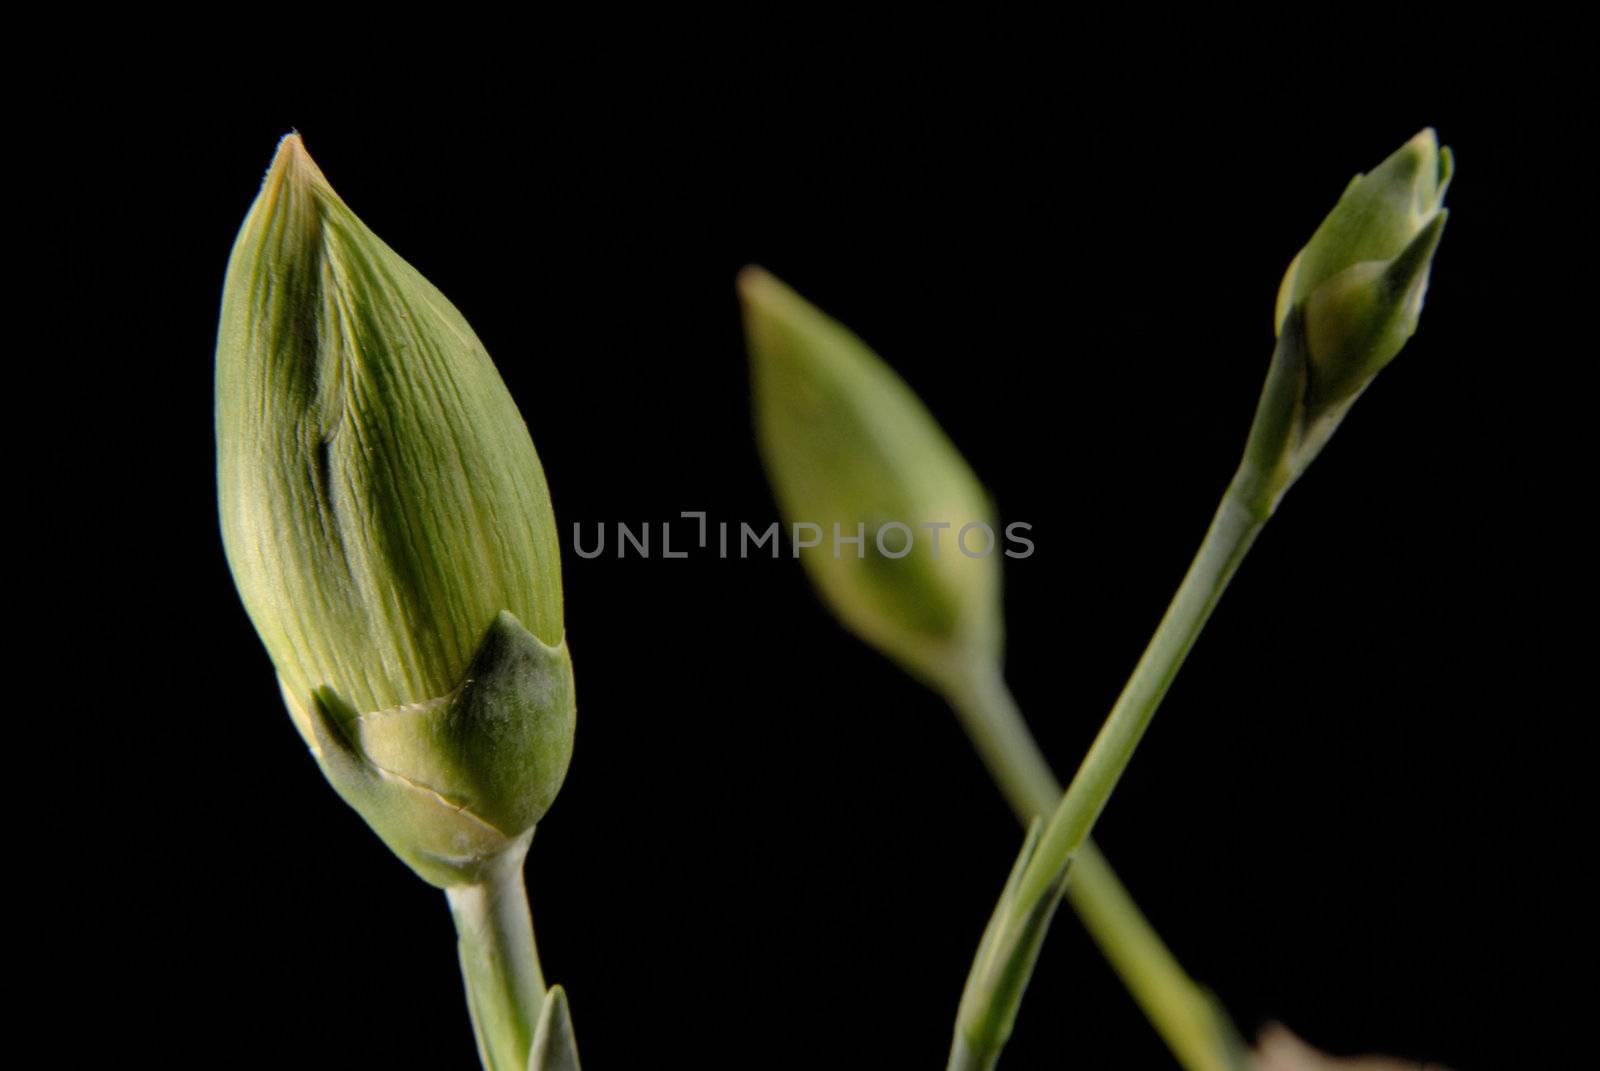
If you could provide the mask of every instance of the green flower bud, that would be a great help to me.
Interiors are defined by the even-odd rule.
[[[1322,283],[1360,262],[1393,260],[1431,223],[1440,210],[1453,173],[1453,157],[1448,147],[1438,147],[1433,129],[1424,129],[1370,172],[1356,175],[1305,247],[1293,259],[1281,283],[1275,311],[1275,324],[1280,331],[1290,308],[1305,299]]]
[[[247,610],[271,657],[293,720],[332,783],[404,860],[435,885],[472,881],[487,860],[525,840],[562,783],[573,742],[573,689],[563,627],[557,534],[544,475],[522,418],[479,340],[450,301],[368,230],[332,189],[295,134],[285,138],[232,250],[223,296],[215,370],[220,519],[229,564]]]
[[[1292,309],[1303,304],[1311,381],[1309,389],[1311,407],[1333,406],[1352,397],[1395,356],[1416,327],[1433,255],[1448,214],[1441,206],[1454,169],[1450,149],[1438,147],[1432,129],[1424,129],[1367,175],[1358,175],[1288,269],[1281,284],[1274,318],[1279,332]]]
[[[1001,646],[1000,567],[992,506],[974,474],[911,389],[861,340],[765,271],[751,266],[739,280],[752,367],[758,441],[782,513],[789,522],[817,525],[821,543],[799,554],[821,596],[847,627],[918,677],[945,688],[973,662],[995,663]]]
[[[1305,303],[1305,327],[1313,407],[1336,404],[1354,395],[1397,354],[1416,329],[1427,287],[1432,258],[1449,213],[1442,208],[1396,258],[1386,261],[1364,261],[1342,271],[1313,290]]]
[[[1280,286],[1275,315],[1278,343],[1256,415],[1236,498],[1264,517],[1330,438],[1350,406],[1377,373],[1393,359],[1416,329],[1435,252],[1449,213],[1441,205],[1454,171],[1450,149],[1437,147],[1433,130],[1423,130],[1368,174],[1356,176],[1310,240],[1291,263]]]

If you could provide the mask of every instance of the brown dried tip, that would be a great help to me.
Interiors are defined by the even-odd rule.
[[[1303,1041],[1282,1025],[1274,1023],[1265,1027],[1258,1038],[1255,1059],[1258,1071],[1448,1071],[1443,1065],[1381,1056],[1331,1057],[1321,1053]]]

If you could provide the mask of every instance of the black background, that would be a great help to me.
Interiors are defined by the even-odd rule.
[[[1456,77],[1476,92],[1223,93],[1177,75],[1152,104],[1115,78],[1046,87],[920,79],[840,94],[829,70],[759,70],[691,92],[666,79],[498,82],[493,91],[377,97],[346,85],[294,84],[240,99],[231,87],[186,86],[147,100],[106,99],[72,136],[78,194],[64,278],[118,299],[102,406],[89,413],[103,510],[124,536],[110,551],[79,527],[68,548],[117,594],[118,656],[103,682],[129,697],[105,718],[93,871],[119,1045],[184,1066],[463,1067],[475,1061],[443,896],[411,875],[331,792],[294,732],[223,560],[215,517],[210,399],[216,307],[228,250],[279,136],[295,127],[335,187],[371,227],[453,299],[490,349],[534,433],[563,530],[567,624],[581,700],[575,762],[529,856],[529,887],[546,975],[569,989],[586,1067],[665,1067],[685,1045],[712,1067],[939,1067],[971,954],[1020,835],[944,705],[834,625],[793,560],[578,560],[571,525],[661,523],[688,509],[763,526],[775,516],[753,444],[734,272],[760,262],[855,329],[919,391],[997,499],[1003,519],[1033,523],[1038,553],[1006,567],[1009,678],[1057,770],[1070,773],[1168,601],[1235,463],[1269,353],[1278,277],[1349,179],[1430,123],[1457,153],[1459,173],[1419,335],[1362,400],[1261,538],[1185,668],[1097,830],[1102,845],[1188,970],[1220,995],[1246,1032],[1278,1018],[1332,1051],[1385,1051],[1475,1068],[1525,1066],[1560,1050],[1563,857],[1593,840],[1550,766],[1583,705],[1564,690],[1555,604],[1569,594],[1562,499],[1549,473],[1573,425],[1553,413],[1586,349],[1573,306],[1536,307],[1578,196],[1543,102]],[[1168,1067],[1171,1060],[1065,908],[1022,1012],[1006,1067]],[[1447,83],[1424,64],[1417,86]]]

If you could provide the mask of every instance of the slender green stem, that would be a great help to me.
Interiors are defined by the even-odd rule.
[[[1067,898],[1091,935],[1175,1057],[1187,1071],[1235,1071],[1248,1066],[1248,1047],[1219,1001],[1190,978],[1160,938],[1092,840],[1086,840],[1075,856],[1066,890]]]
[[[987,1068],[997,1061],[1027,982],[1048,915],[1061,896],[1069,866],[1080,862],[1091,830],[1183,662],[1244,555],[1273,509],[1272,473],[1262,469],[1247,446],[1246,457],[1226,492],[1192,564],[1143,655],[1041,834],[1030,835],[986,934],[964,992],[951,1057],[951,1068]],[[1153,1003],[1177,994],[1197,992],[1161,946],[1114,878],[1109,887],[1090,850],[1090,882],[1100,880],[1099,900],[1084,917],[1092,926],[1111,927],[1112,940],[1101,943],[1113,961],[1136,972],[1135,996]],[[1031,811],[1034,797],[1043,798],[1042,759],[1018,750],[1026,731],[1013,701],[998,701],[1003,684],[974,677],[964,708],[970,726],[986,708],[998,714],[977,733],[978,746],[1012,799]],[[1225,1019],[1218,1011],[1202,1019],[1192,1002],[1187,1009],[1150,1017],[1173,1047],[1207,1035],[1220,1039]],[[1197,1067],[1209,1068],[1241,1064],[1240,1049],[1228,1046]],[[1134,925],[1142,925],[1153,943],[1134,943]],[[1162,980],[1149,972],[1168,968],[1173,972]],[[1004,758],[1009,752],[1017,755],[1014,771]]]
[[[1225,494],[1201,546],[1166,613],[1048,823],[1038,850],[1021,880],[1018,903],[1034,903],[1047,894],[1061,868],[1080,850],[1147,728],[1155,712],[1235,570],[1268,516],[1245,504],[1253,499],[1237,490],[1255,475],[1243,468]]]
[[[1051,816],[1061,798],[1062,788],[1037,744],[996,662],[986,657],[974,659],[957,678],[959,686],[949,688],[945,694],[995,782],[1025,829],[1035,817]]]
[[[486,1071],[525,1071],[546,991],[536,949],[523,876],[528,840],[524,838],[489,866],[481,883],[448,888],[447,895],[459,937],[458,952],[481,1061]]]
[[[1184,972],[1091,839],[1079,848],[1066,889],[1067,898],[1100,949],[1179,1062],[1188,1071],[1231,1071],[1245,1046],[1236,1029],[1212,997]],[[952,691],[950,698],[983,760],[1023,825],[1053,812],[1063,793],[996,665],[986,660],[973,666],[964,688]],[[951,1066],[982,1067],[981,1058],[959,1037]]]
[[[946,1071],[992,1071],[998,1062],[999,1050],[985,1048],[981,1050],[973,1046],[958,1031],[948,1061]]]

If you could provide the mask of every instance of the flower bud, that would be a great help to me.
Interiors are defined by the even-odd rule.
[[[285,138],[233,248],[224,289],[216,364],[219,511],[227,557],[246,608],[271,657],[294,722],[334,786],[404,860],[435,885],[470,881],[485,861],[524,840],[559,788],[570,756],[574,705],[562,615],[558,542],[544,474],[521,416],[482,345],[457,309],[349,211],[293,134]]]
[[[1399,255],[1438,213],[1453,175],[1453,157],[1448,147],[1439,148],[1432,128],[1421,131],[1369,173],[1355,175],[1333,209],[1289,265],[1280,286],[1274,321],[1280,330],[1290,307],[1306,299],[1318,285],[1356,264],[1369,261],[1388,261]]]
[[[1357,175],[1307,244],[1293,260],[1281,283],[1274,320],[1280,333],[1292,308],[1304,305],[1310,377],[1307,400],[1313,410],[1346,401],[1395,356],[1416,327],[1434,253],[1448,213],[1441,206],[1454,169],[1450,149],[1438,147],[1432,130],[1426,128],[1366,175]]]
[[[1305,332],[1310,371],[1310,401],[1313,406],[1335,404],[1350,397],[1396,356],[1417,327],[1432,259],[1449,212],[1441,209],[1394,260],[1359,262],[1325,281],[1312,292],[1305,302]]]
[[[909,386],[858,338],[767,272],[751,266],[738,279],[751,358],[758,439],[780,509],[788,522],[817,525],[822,543],[799,554],[824,600],[849,629],[920,678],[945,687],[974,660],[995,661],[1001,644],[999,552],[991,504],[975,476]],[[860,543],[836,544],[837,535],[862,538]]]
[[[1426,128],[1366,175],[1358,175],[1289,267],[1280,285],[1275,316],[1278,341],[1247,444],[1245,462],[1236,480],[1235,497],[1258,517],[1270,514],[1285,491],[1322,449],[1355,399],[1377,373],[1391,361],[1416,329],[1435,252],[1448,214],[1441,203],[1454,171],[1450,149],[1437,147],[1433,131]]]

